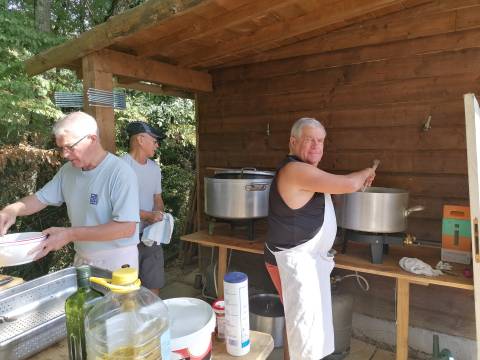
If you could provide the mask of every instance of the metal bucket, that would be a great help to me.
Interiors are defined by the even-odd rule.
[[[279,295],[271,294],[258,294],[249,297],[250,320],[250,329],[270,334],[273,338],[275,348],[282,347],[284,342],[283,338],[285,323],[283,304],[281,303]]]

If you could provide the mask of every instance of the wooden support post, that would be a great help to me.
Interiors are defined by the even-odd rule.
[[[409,317],[409,281],[405,279],[399,278],[397,280],[397,299],[396,310],[397,316],[396,320],[397,324],[396,329],[396,360],[408,360],[408,339]]]
[[[217,279],[218,295],[217,293],[218,298],[223,298],[224,296],[224,290],[223,281],[227,268],[227,253],[228,249],[225,247],[219,247],[218,264],[218,274]]]
[[[113,153],[116,151],[115,142],[114,111],[113,107],[109,107],[89,106],[87,92],[88,88],[93,88],[108,91],[113,91],[113,78],[111,73],[100,70],[98,65],[100,61],[98,53],[92,53],[82,58],[83,87],[84,103],[84,111],[93,116],[96,120],[99,128],[101,143],[105,149]]]

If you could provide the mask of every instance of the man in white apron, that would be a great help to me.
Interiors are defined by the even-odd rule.
[[[334,266],[333,257],[328,254],[336,234],[336,220],[330,194],[350,193],[370,185],[375,175],[374,169],[369,168],[345,175],[335,175],[321,170],[317,167],[323,155],[323,148],[326,132],[319,121],[309,118],[301,118],[292,126],[289,146],[291,152],[278,168],[270,189],[268,227],[268,234],[265,249],[266,266],[274,284],[282,299],[284,305],[287,335],[284,358],[307,360],[319,360],[334,351],[334,341],[330,286],[330,274]]]

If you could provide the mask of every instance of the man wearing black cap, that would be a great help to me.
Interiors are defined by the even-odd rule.
[[[137,176],[139,189],[140,211],[140,234],[145,227],[152,224],[163,220],[164,203],[161,195],[162,191],[161,182],[161,171],[158,165],[149,158],[154,156],[155,152],[159,145],[158,140],[161,136],[159,131],[146,123],[141,121],[136,121],[130,123],[127,127],[127,132],[129,136],[129,153],[122,157],[132,168]],[[164,286],[165,281],[164,270],[164,258],[162,248],[160,244],[155,244],[147,246],[141,242],[138,244],[139,256],[139,273],[142,284],[158,295],[160,288]]]

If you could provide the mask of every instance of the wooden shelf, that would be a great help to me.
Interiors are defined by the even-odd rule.
[[[372,264],[370,260],[370,250],[368,244],[361,244],[350,241],[347,245],[347,249],[345,254],[340,254],[340,248],[336,247],[337,253],[335,257],[335,267],[342,269],[356,271],[400,279],[405,279],[412,283],[426,285],[432,284],[437,285],[464,289],[473,290],[473,279],[464,277],[463,270],[466,265],[456,264],[452,263],[453,267],[452,272],[458,276],[448,275],[442,275],[434,277],[412,274],[402,269],[399,265],[399,260],[403,257],[412,257],[420,259],[434,268],[440,259],[440,248],[417,246],[400,246],[390,245],[389,253],[383,256],[383,264]]]
[[[272,335],[256,331],[250,331],[251,348],[249,353],[241,357],[242,360],[262,360],[266,359],[273,349],[274,345]],[[66,338],[30,358],[30,360],[63,360],[68,358],[68,348]],[[223,342],[214,341],[213,344],[212,358],[216,360],[222,360],[237,359],[237,357],[232,356],[227,353],[225,343]]]

